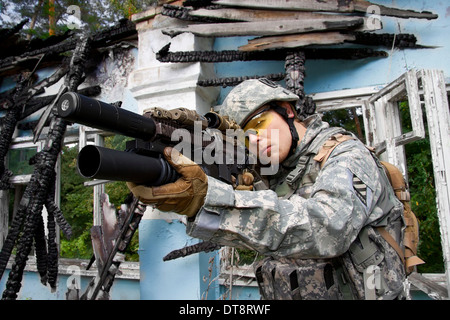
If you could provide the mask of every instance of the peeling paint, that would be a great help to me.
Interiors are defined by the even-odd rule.
[[[133,48],[124,48],[110,48],[107,56],[106,54],[104,60],[99,64],[95,73],[86,81],[88,82],[99,83],[102,90],[102,97],[108,97],[109,101],[124,101],[124,90],[127,86],[129,74],[135,69],[136,59],[136,55]]]

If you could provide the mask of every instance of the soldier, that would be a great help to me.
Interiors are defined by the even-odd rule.
[[[299,96],[266,79],[246,81],[235,87],[227,96],[220,108],[221,114],[235,120],[248,134],[248,146],[255,146],[259,156],[279,165],[276,173],[266,177],[268,189],[255,191],[235,190],[229,185],[206,175],[195,163],[169,148],[165,150],[165,158],[183,176],[174,183],[158,187],[149,187],[128,183],[130,189],[143,203],[155,205],[159,210],[176,212],[188,216],[187,233],[191,236],[228,246],[253,249],[266,257],[255,265],[255,273],[263,299],[366,299],[373,298],[392,299],[405,298],[405,272],[401,258],[380,233],[386,230],[397,242],[402,239],[403,226],[402,217],[403,207],[396,197],[379,162],[365,146],[350,133],[341,128],[332,128],[317,115],[310,116],[303,121],[298,120],[294,105]]]

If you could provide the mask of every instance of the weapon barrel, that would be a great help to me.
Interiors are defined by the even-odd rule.
[[[79,153],[77,163],[77,167],[79,172],[83,177],[88,178],[102,179],[118,181],[126,181],[133,182],[137,184],[141,184],[157,186],[176,181],[178,175],[176,171],[171,167],[167,161],[161,158],[155,158],[141,155],[129,152],[119,151],[92,145],[86,145]]]
[[[144,117],[135,113],[95,99],[90,98],[74,92],[67,92],[61,96],[57,104],[57,109],[58,115],[66,120],[95,128],[113,132],[128,136],[145,140],[150,140],[155,136],[156,128],[154,120],[150,118]]]

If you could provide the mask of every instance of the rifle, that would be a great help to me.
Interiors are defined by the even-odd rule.
[[[179,176],[162,156],[164,148],[168,146],[177,148],[182,153],[200,165],[207,175],[214,177],[234,186],[238,183],[238,177],[245,172],[249,172],[257,176],[255,169],[256,158],[251,155],[243,142],[243,133],[237,124],[212,111],[202,116],[195,111],[184,108],[178,108],[170,110],[159,108],[152,108],[146,111],[143,116],[107,103],[72,92],[62,95],[57,105],[58,115],[65,120],[116,133],[135,138],[126,144],[126,151],[119,151],[97,146],[89,145],[83,148],[78,155],[77,167],[80,174],[85,178],[106,179],[120,181],[128,181],[149,186],[156,186],[175,181]],[[231,129],[235,135],[229,135]]]
[[[57,112],[60,117],[68,121],[131,137],[136,139],[127,142],[126,151],[119,151],[92,145],[85,146],[78,154],[77,165],[78,172],[85,178],[103,179],[118,181],[128,181],[149,186],[157,186],[176,181],[180,176],[162,156],[164,148],[170,146],[175,148],[198,164],[208,175],[230,184],[235,188],[240,187],[244,189],[261,188],[263,183],[256,171],[257,161],[242,142],[245,137],[237,124],[212,111],[202,116],[195,111],[183,108],[168,110],[160,108],[152,108],[144,112],[142,116],[107,103],[72,92],[67,92],[61,96],[57,104]],[[134,199],[113,242],[115,246],[107,248],[104,242],[94,250],[99,267],[99,274],[91,283],[82,299],[95,299],[100,291],[107,294],[121,261],[123,261],[123,252],[131,239],[129,230],[136,230],[146,207]],[[98,227],[92,229],[93,244],[102,232]],[[254,185],[247,183],[249,174]]]

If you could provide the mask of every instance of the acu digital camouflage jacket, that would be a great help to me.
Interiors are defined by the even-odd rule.
[[[278,261],[283,264],[302,265],[305,261],[336,261],[336,256],[342,259],[339,264],[358,271],[354,274],[346,275],[352,279],[352,298],[364,298],[363,272],[368,266],[359,261],[355,264],[355,258],[349,255],[349,250],[352,244],[359,243],[358,237],[367,226],[387,225],[385,217],[388,212],[392,221],[400,219],[403,208],[384,178],[377,162],[368,149],[357,139],[347,141],[338,145],[330,155],[322,169],[312,158],[327,139],[331,136],[345,131],[339,128],[331,128],[316,115],[304,120],[307,130],[294,155],[284,161],[278,172],[270,178],[270,189],[257,191],[236,191],[231,186],[208,176],[208,190],[203,208],[199,212],[194,221],[188,222],[187,233],[191,236],[224,245],[255,250],[261,254],[269,257],[267,263]],[[404,273],[400,259],[380,237],[370,227],[368,231],[371,241],[377,243],[377,254],[371,256],[371,264],[374,256],[381,257],[376,263],[382,269],[383,287],[377,291],[378,297],[396,298],[403,290]],[[286,179],[302,159],[310,159],[305,174],[298,178],[297,183],[290,185],[293,192],[286,192]],[[314,282],[310,288],[313,295],[300,298],[342,298],[342,292],[325,295],[315,291],[320,290]],[[264,298],[283,298],[283,295],[266,294]],[[396,238],[400,238],[399,229],[389,229]],[[333,283],[338,282],[337,277],[333,276]],[[338,269],[333,262],[333,268]]]

